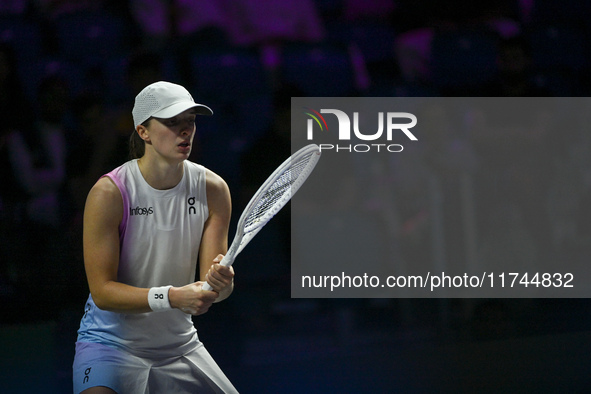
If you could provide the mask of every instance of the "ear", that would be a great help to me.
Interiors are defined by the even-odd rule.
[[[138,125],[136,128],[136,132],[137,132],[141,139],[148,143],[150,142],[149,131],[146,127],[142,125]]]

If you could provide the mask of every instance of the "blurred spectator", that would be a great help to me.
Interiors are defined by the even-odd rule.
[[[269,43],[294,42],[318,42],[324,38],[324,27],[313,1],[309,0],[290,0],[278,2],[271,0],[262,1],[258,0],[238,0],[232,2],[228,10],[231,23],[228,27],[233,44],[248,46],[253,45],[264,45]]]
[[[12,159],[14,154],[11,150],[16,138],[22,139],[24,131],[31,128],[33,122],[29,119],[35,115],[32,107],[25,97],[17,75],[17,66],[15,54],[12,48],[4,44],[0,44],[0,115],[3,121],[0,127],[0,158],[2,162],[0,166],[2,185],[0,192],[3,214],[9,222],[22,222],[25,218],[25,208],[28,195],[25,185],[20,182],[19,168]],[[28,138],[26,142],[32,142]],[[22,137],[14,137],[18,135]]]
[[[0,125],[0,283],[3,293],[8,292],[19,278],[16,268],[24,261],[26,248],[23,239],[23,234],[16,231],[26,228],[24,223],[26,216],[26,204],[28,197],[27,189],[19,182],[18,172],[19,170],[11,159],[11,143],[14,134],[19,133],[29,127],[30,123],[27,118],[33,116],[33,111],[25,97],[17,75],[17,66],[16,57],[12,47],[5,44],[0,44],[0,116],[3,120]]]
[[[171,38],[192,41],[193,45],[199,45],[200,41],[219,40],[223,41],[228,23],[221,0],[204,0],[200,1],[184,0],[130,0],[131,14],[143,33],[144,46],[151,50],[159,50],[169,43],[178,44],[174,42],[170,42]]]
[[[520,19],[523,23],[527,25],[530,21],[532,12],[534,6],[535,0],[517,0],[517,6],[519,11]]]
[[[14,133],[9,141],[12,146],[11,151],[12,160],[18,169],[18,175],[21,183],[32,196],[28,204],[28,214],[30,219],[58,229],[62,221],[60,201],[60,194],[65,181],[66,169],[66,115],[69,108],[69,93],[67,85],[59,76],[48,76],[41,81],[38,91],[39,120],[23,133]]]
[[[52,294],[59,297],[59,293],[64,289],[64,274],[69,271],[60,264],[69,261],[63,257],[68,244],[64,242],[62,230],[63,214],[62,208],[65,179],[66,142],[63,118],[68,103],[67,90],[60,78],[51,76],[43,80],[38,90],[39,116],[36,121],[34,111],[27,109],[26,105],[11,109],[15,111],[6,115],[5,120],[18,119],[21,114],[27,118],[25,122],[20,122],[21,128],[10,127],[4,131],[1,160],[5,163],[1,166],[3,173],[2,200],[8,201],[7,210],[10,222],[10,228],[4,241],[10,244],[7,262],[11,267],[10,272],[16,286],[26,288],[35,288],[42,292],[52,286]],[[42,314],[56,312],[41,305],[38,297],[30,298],[25,294],[21,300],[24,305],[30,305],[42,310]],[[18,91],[12,91],[1,95],[17,102]]]
[[[13,15],[11,16],[20,15],[24,15],[29,9],[31,1],[27,0],[3,0],[0,4],[0,16],[7,15]]]
[[[84,275],[84,265],[82,259],[82,224],[83,212],[86,196],[95,182],[113,166],[119,165],[127,159],[128,155],[125,142],[128,140],[129,132],[124,135],[118,135],[116,130],[109,126],[111,123],[101,97],[93,94],[86,93],[79,96],[75,99],[72,106],[76,128],[76,132],[72,133],[68,141],[67,176],[67,186],[69,214],[67,226],[64,230],[67,235],[70,257],[70,275],[73,279],[69,283],[79,283]],[[69,288],[74,292],[79,290],[82,295],[87,292],[86,285],[77,286],[70,284]]]
[[[399,68],[403,79],[406,82],[419,85],[426,84],[431,79],[430,64],[431,43],[434,32],[432,27],[425,26],[402,33],[395,39],[395,50]]]
[[[38,14],[50,19],[54,19],[62,15],[82,11],[94,11],[103,9],[106,0],[32,0],[36,5]]]
[[[115,165],[119,165],[126,159],[126,154],[116,147],[120,144],[117,138],[116,131],[110,128],[106,110],[100,97],[90,94],[83,94],[74,100],[73,109],[76,123],[77,131],[69,141],[68,170],[68,189],[73,201],[73,208],[75,212],[75,224],[80,223],[86,197],[94,183],[111,168]],[[127,139],[128,132],[123,138]]]
[[[369,2],[362,0],[345,0],[343,8],[343,19],[347,21],[361,21],[365,20],[378,21],[386,21],[390,19],[395,11],[396,11],[397,5],[395,0],[376,0]]]
[[[519,7],[514,0],[504,0],[502,1],[486,2],[478,3],[478,6],[474,7],[474,11],[467,21],[467,24],[477,28],[484,28],[494,32],[501,38],[506,39],[517,36],[521,33],[521,16],[519,12]]]
[[[306,43],[322,41],[325,37],[325,29],[313,0],[288,0],[279,2],[272,0],[238,0],[232,1],[228,9],[229,22],[228,27],[229,36],[233,44],[241,46],[254,46],[259,48],[263,63],[270,73],[272,80],[276,82],[276,72],[281,64],[283,45],[287,43],[302,42]]]
[[[500,40],[499,44],[497,65],[498,69],[498,75],[496,79],[482,88],[481,92],[478,92],[480,96],[501,97],[542,97],[553,96],[550,92],[535,85],[531,60],[531,56],[528,44],[524,38],[518,36]]]
[[[509,2],[505,2],[486,4],[475,3],[467,0],[456,0],[450,3],[445,3],[445,9],[440,13],[433,13],[433,9],[440,9],[441,4],[432,3],[428,4],[432,9],[427,15],[422,24],[399,34],[396,40],[395,49],[403,79],[408,83],[413,83],[421,85],[428,84],[432,81],[434,61],[438,61],[432,57],[432,43],[437,34],[452,31],[463,32],[489,32],[505,39],[517,36],[521,31],[521,27],[515,14]],[[469,59],[458,58],[458,68],[464,62]],[[471,45],[467,40],[463,45]],[[452,56],[457,55],[452,53],[446,56]]]
[[[411,26],[397,35],[394,43],[396,56],[402,77],[405,82],[420,85],[428,84],[431,79],[431,44],[434,35],[437,31],[455,28],[456,24],[453,20],[448,19],[438,14],[434,13],[429,4],[425,4],[426,10],[421,19],[417,21],[417,25]],[[403,8],[403,12],[406,12],[412,15],[413,11]]]

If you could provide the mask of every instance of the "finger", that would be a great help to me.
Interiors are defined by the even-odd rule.
[[[224,286],[224,283],[218,279],[212,276],[209,276],[207,279],[207,283],[211,286],[216,293],[216,294],[219,293]]]
[[[218,297],[218,292],[216,292],[215,288],[212,290],[207,290],[203,289],[203,284],[207,282],[205,281],[200,281],[193,283],[196,285],[196,289],[199,289],[196,293],[196,297],[201,300],[205,301],[214,300]],[[211,286],[211,283],[208,284]]]
[[[234,276],[234,272],[232,267],[231,266],[229,267],[223,266],[219,264],[215,264],[211,266],[210,270],[212,273],[216,273],[222,276],[216,276],[216,278],[221,279],[230,279]]]
[[[210,285],[215,284],[219,286],[223,287],[227,286],[232,283],[234,275],[233,270],[228,269],[228,267],[218,266],[212,266],[210,273],[206,274],[206,279]]]
[[[213,283],[217,283],[221,281],[223,281],[223,275],[219,273],[216,269],[214,264],[209,270],[205,277],[205,279],[211,286],[212,284]]]

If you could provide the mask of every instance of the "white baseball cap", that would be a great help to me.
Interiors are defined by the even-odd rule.
[[[132,113],[135,127],[143,123],[151,117],[155,117],[167,119],[175,116],[191,108],[195,108],[198,115],[213,115],[213,111],[208,107],[202,104],[195,103],[190,93],[181,85],[163,81],[159,81],[149,85],[142,90],[136,97]]]

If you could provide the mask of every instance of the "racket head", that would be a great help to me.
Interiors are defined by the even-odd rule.
[[[316,165],[321,155],[318,145],[310,144],[300,149],[287,159],[270,175],[253,196],[244,210],[239,220],[234,240],[222,263],[224,265],[231,265],[233,260],[270,219],[282,209],[307,179]]]

